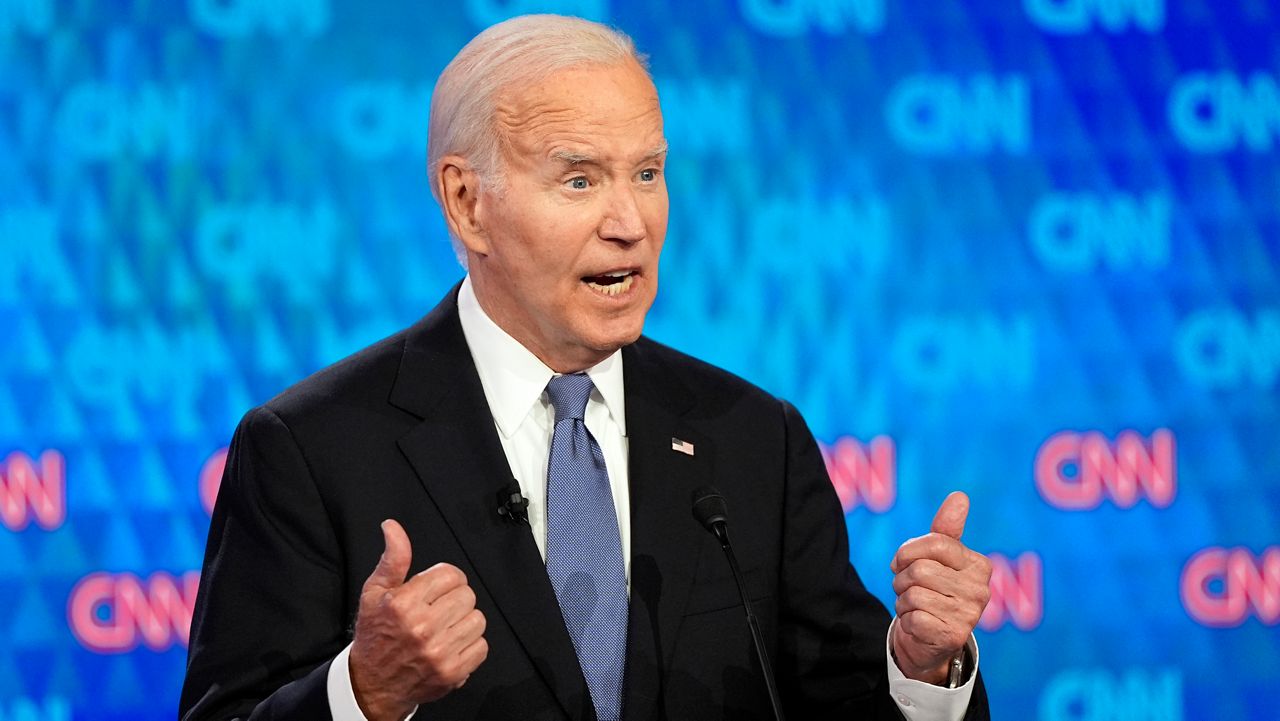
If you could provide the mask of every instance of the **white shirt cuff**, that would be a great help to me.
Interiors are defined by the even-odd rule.
[[[333,721],[367,721],[359,707],[355,697],[349,670],[349,657],[352,645],[348,644],[334,659],[330,666],[327,676],[327,693],[330,710]],[[416,715],[417,708],[404,719],[407,721]]]
[[[890,626],[886,641],[886,658],[891,697],[907,721],[962,721],[969,705],[974,687],[979,657],[976,641],[972,633],[966,646],[973,657],[973,667],[962,685],[954,689],[947,688],[907,678],[895,663],[891,651],[891,642],[894,624],[898,622],[896,616]]]

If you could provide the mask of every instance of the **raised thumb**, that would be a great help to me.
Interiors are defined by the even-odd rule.
[[[400,524],[392,518],[382,522],[381,527],[384,538],[384,550],[366,585],[374,585],[387,589],[396,588],[403,584],[409,569],[412,558],[411,544],[406,533]]]
[[[931,531],[959,540],[963,533],[970,505],[969,497],[964,492],[954,491],[948,495],[935,515],[931,525]]]

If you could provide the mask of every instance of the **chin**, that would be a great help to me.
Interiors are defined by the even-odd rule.
[[[619,319],[604,323],[604,328],[597,327],[587,333],[585,338],[587,346],[599,352],[612,352],[637,340],[643,332],[643,317],[636,321],[623,321]]]

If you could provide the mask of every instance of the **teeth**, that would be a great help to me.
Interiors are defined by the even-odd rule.
[[[596,291],[609,296],[615,296],[623,293],[630,289],[634,281],[634,276],[629,273],[625,272],[618,274],[611,273],[606,275],[613,277],[625,276],[621,282],[608,285],[602,285],[588,281],[587,285]]]
[[[603,274],[604,276],[609,277],[621,277],[629,275],[632,271],[624,270],[616,271]]]

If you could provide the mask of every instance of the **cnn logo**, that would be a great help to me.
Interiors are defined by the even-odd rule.
[[[1093,510],[1108,498],[1119,508],[1132,508],[1143,496],[1156,508],[1167,508],[1175,498],[1177,489],[1176,468],[1176,446],[1174,434],[1166,429],[1158,429],[1148,439],[1133,431],[1122,431],[1113,442],[1097,431],[1079,433],[1065,430],[1052,436],[1040,447],[1035,460],[1035,483],[1042,497],[1053,506],[1067,510]]]
[[[1191,617],[1205,626],[1226,628],[1241,626],[1251,614],[1266,626],[1280,624],[1280,545],[1267,548],[1259,558],[1245,548],[1208,547],[1198,552],[1189,559],[1183,569],[1180,585],[1183,606]]]
[[[175,645],[187,646],[199,580],[199,572],[189,571],[178,577],[159,571],[144,580],[131,573],[114,573],[98,572],[86,576],[73,588],[68,603],[68,623],[73,634],[83,647],[98,653],[121,653],[131,651],[141,644],[155,651],[164,651]]]
[[[820,446],[828,474],[840,500],[843,509],[846,514],[861,505],[876,513],[881,513],[892,507],[896,499],[896,447],[892,438],[878,435],[867,444],[848,436],[837,439],[831,446],[824,445]]]
[[[65,459],[61,453],[55,450],[46,450],[36,459],[24,453],[11,452],[0,465],[0,522],[11,531],[23,531],[33,519],[42,530],[55,530],[64,523],[66,515],[65,489],[66,477]]]
[[[989,582],[990,598],[978,625],[985,631],[995,631],[1010,624],[1019,630],[1028,631],[1038,627],[1044,616],[1044,602],[1043,564],[1039,554],[1030,551],[1013,558],[997,553],[990,553],[988,557],[992,565],[992,574]]]

